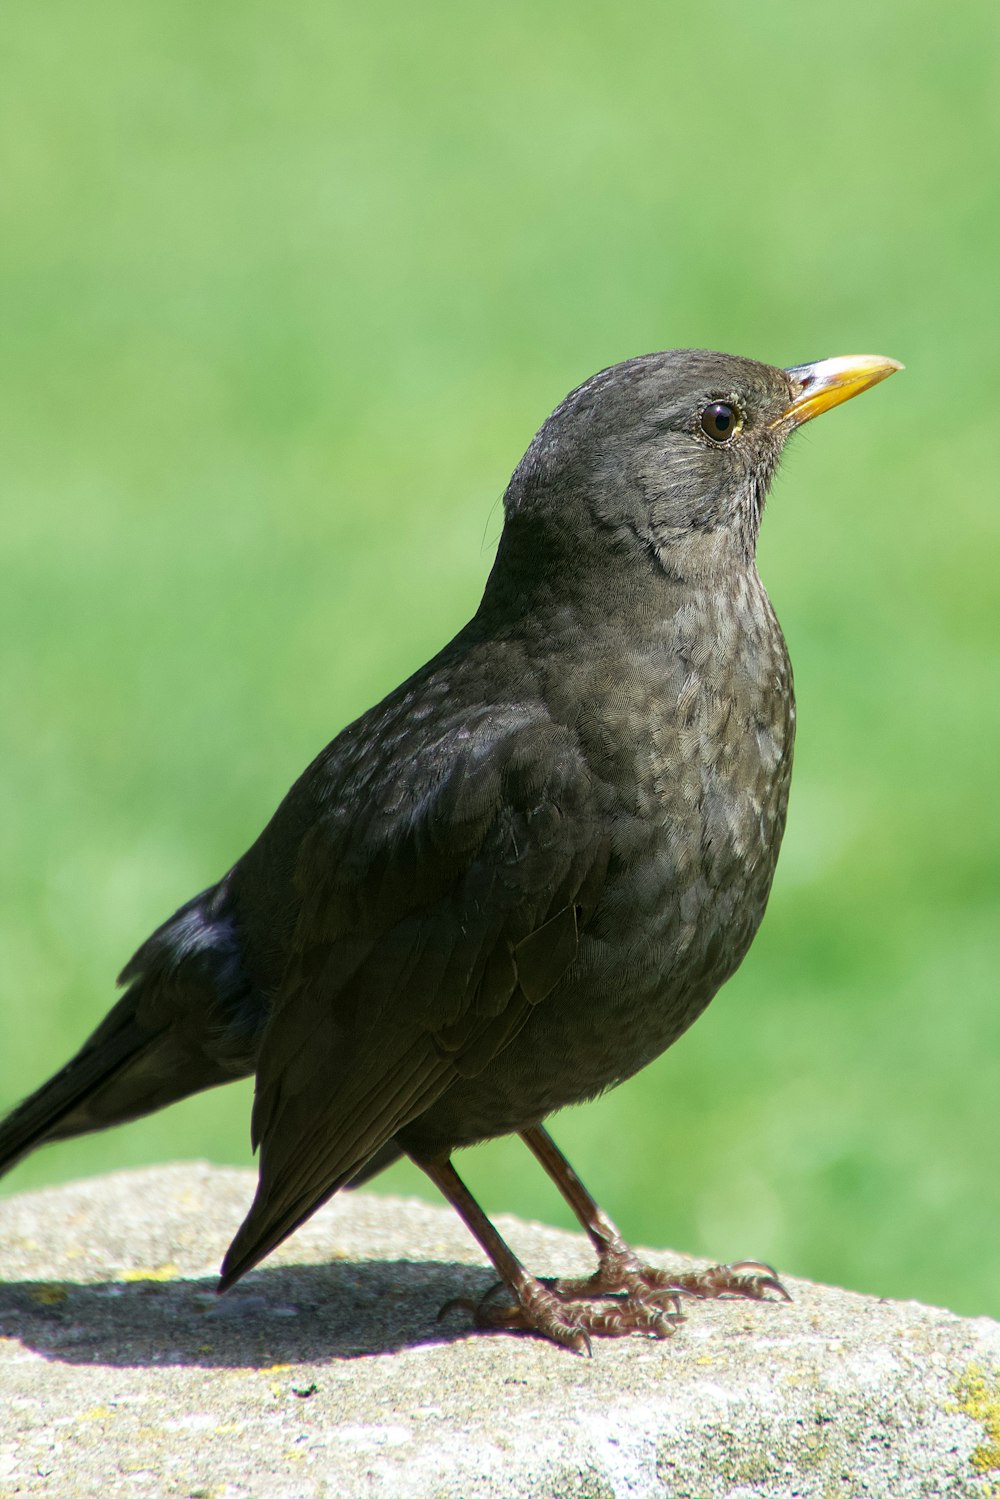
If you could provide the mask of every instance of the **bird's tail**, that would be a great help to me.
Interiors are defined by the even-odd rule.
[[[101,1122],[88,1108],[88,1102],[110,1085],[151,1045],[151,1038],[140,1031],[133,1021],[125,1020],[101,1040],[96,1034],[70,1062],[15,1108],[0,1124],[0,1176],[5,1173],[33,1149],[48,1140],[67,1137],[100,1127]]]
[[[147,940],[121,975],[128,989],[70,1062],[21,1103],[0,1124],[0,1176],[38,1145],[127,1122],[202,1090],[244,1077],[253,1070],[258,1036],[264,1022],[264,1010],[244,976],[238,938],[223,882],[189,902]]]

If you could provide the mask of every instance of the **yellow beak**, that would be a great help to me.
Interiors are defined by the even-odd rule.
[[[862,392],[905,367],[900,362],[882,356],[855,355],[837,357],[788,368],[784,370],[791,383],[793,399],[788,407],[771,425],[775,427],[787,422],[797,426]]]

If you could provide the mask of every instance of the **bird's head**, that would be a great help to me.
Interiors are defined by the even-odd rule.
[[[518,553],[535,541],[541,553],[553,551],[582,562],[587,553],[635,554],[637,548],[674,577],[697,579],[753,560],[765,496],[786,439],[804,422],[883,379],[903,366],[881,356],[850,356],[782,369],[740,357],[700,350],[675,350],[635,358],[601,371],[569,394],[539,430],[511,480],[505,499],[507,530],[519,532]]]

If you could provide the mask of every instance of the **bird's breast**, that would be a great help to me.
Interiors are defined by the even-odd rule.
[[[455,1084],[427,1122],[428,1142],[465,1143],[519,1127],[625,1080],[667,1049],[696,1018],[743,958],[764,913],[785,820],[794,727],[791,673],[781,633],[759,582],[720,598],[691,598],[651,628],[578,631],[578,651],[534,662],[533,680],[549,715],[572,731],[589,791],[594,843],[609,842],[608,868],[600,894],[580,929],[577,956],[555,989],[532,1010],[524,1029],[474,1080]]]
[[[620,1076],[628,1075],[663,1050],[693,1021],[744,956],[764,914],[784,827],[794,738],[794,706],[791,671],[781,632],[759,580],[731,595],[691,598],[644,641],[607,656],[578,711],[577,733],[596,788],[596,801],[611,830],[611,857],[605,893],[582,940],[574,1003],[607,1023],[609,995],[617,1021]]]

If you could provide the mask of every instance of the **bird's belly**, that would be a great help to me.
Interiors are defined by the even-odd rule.
[[[591,1098],[631,1076],[672,1045],[693,1022],[745,956],[764,913],[783,822],[785,796],[783,791],[767,799],[781,814],[757,811],[752,797],[738,817],[729,797],[725,836],[711,806],[689,819],[685,836],[677,824],[645,819],[646,847],[610,874],[605,894],[581,935],[578,958],[559,986],[532,1011],[524,1027],[477,1078],[456,1082],[420,1122],[421,1133],[437,1147],[461,1145],[526,1127],[559,1108]]]
[[[583,708],[576,721],[581,748],[593,775],[599,824],[610,831],[610,864],[601,897],[581,930],[578,956],[556,988],[534,1008],[524,1026],[476,1078],[456,1082],[419,1122],[421,1134],[438,1148],[467,1143],[526,1127],[557,1108],[585,1100],[630,1077],[669,1047],[694,1021],[743,959],[764,914],[785,821],[794,729],[794,704],[787,656],[776,623],[763,640],[718,628],[711,638],[736,642],[695,673],[684,655],[656,651],[616,672],[632,684],[617,713],[604,701],[600,715]],[[583,703],[601,699],[596,690]]]
[[[694,910],[694,900],[665,899],[657,918],[632,927],[619,926],[620,940],[610,943],[599,935],[583,941],[576,970],[533,1012],[521,1035],[493,1063],[498,1094],[516,1099],[515,1110],[530,1102],[543,1113],[593,1096],[635,1074],[674,1043],[695,1020],[745,956],[763,914],[767,891],[749,883],[741,889],[732,885]]]

